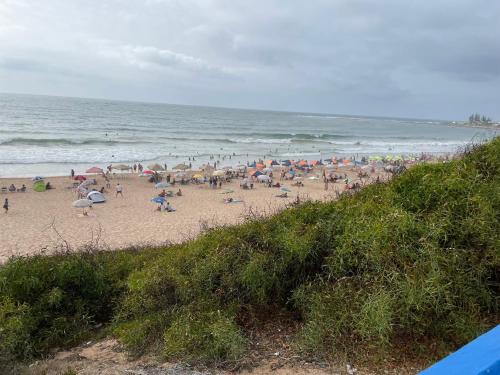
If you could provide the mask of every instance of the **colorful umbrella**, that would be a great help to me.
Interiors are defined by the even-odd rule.
[[[103,173],[103,169],[99,168],[94,166],[95,167],[92,167],[86,170],[86,173],[93,174],[98,174]]]

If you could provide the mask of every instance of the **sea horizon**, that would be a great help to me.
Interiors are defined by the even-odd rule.
[[[171,167],[175,164],[191,162],[194,167],[217,160],[220,166],[229,166],[259,159],[310,159],[318,160],[333,157],[358,157],[372,155],[452,154],[468,143],[490,139],[496,132],[486,129],[450,128],[450,120],[439,120],[307,112],[220,107],[122,100],[11,93],[0,93],[0,177],[28,177],[36,175],[54,176],[67,175],[71,168],[80,173],[92,166],[104,167],[114,163],[160,163]]]

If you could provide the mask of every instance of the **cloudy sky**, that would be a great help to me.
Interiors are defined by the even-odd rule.
[[[475,110],[500,120],[500,0],[280,0],[23,0],[0,0],[0,92],[12,92],[90,97],[248,108],[450,119],[462,119]]]

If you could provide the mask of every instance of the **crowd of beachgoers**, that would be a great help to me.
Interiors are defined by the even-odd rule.
[[[212,159],[199,167],[193,167],[194,157],[183,163],[170,167],[156,163],[144,166],[138,162],[130,164],[111,164],[103,168],[97,166],[83,170],[71,169],[66,177],[0,178],[4,214],[0,218],[3,239],[0,245],[0,262],[14,254],[29,254],[44,249],[50,251],[63,241],[78,247],[97,236],[111,248],[122,247],[142,243],[154,244],[180,241],[199,232],[203,221],[216,225],[234,224],[242,221],[248,210],[270,213],[305,199],[325,200],[334,199],[346,191],[355,191],[366,184],[381,182],[417,163],[446,161],[450,156],[441,157],[422,155],[414,158],[394,157],[333,158],[325,160],[256,160],[233,166],[221,166],[221,162]]]

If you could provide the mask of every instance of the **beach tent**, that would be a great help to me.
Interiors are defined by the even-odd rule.
[[[287,166],[291,166],[291,161],[289,160],[283,160],[281,163],[282,165]]]
[[[37,192],[42,192],[46,191],[46,186],[43,180],[36,180],[33,185],[33,190]]]
[[[156,163],[156,164],[149,165],[147,166],[148,168],[149,169],[153,171],[164,171],[165,169],[160,165]]]
[[[87,178],[85,176],[81,175],[76,175],[74,178],[74,180],[81,181],[85,181]]]
[[[103,194],[98,191],[92,191],[87,194],[87,200],[89,200],[93,202],[94,203],[102,203],[106,201],[106,200]]]
[[[86,173],[93,174],[98,174],[103,173],[103,170],[100,168],[96,167],[92,167],[88,169],[87,168]]]
[[[451,354],[427,369],[419,373],[421,375],[456,375],[469,374],[473,375],[500,374],[500,325],[497,325],[496,327],[485,333],[455,352]]]

